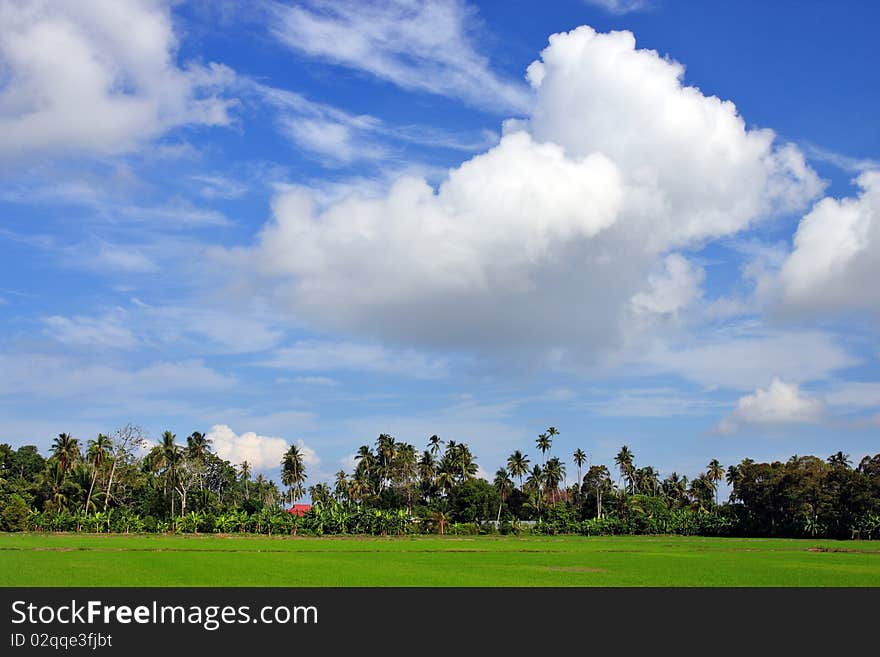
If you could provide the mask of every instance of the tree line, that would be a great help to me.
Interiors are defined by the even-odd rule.
[[[796,455],[784,462],[760,463],[747,458],[725,468],[716,458],[692,478],[673,472],[664,477],[651,465],[638,465],[631,449],[623,445],[609,465],[593,463],[580,447],[565,460],[552,452],[558,429],[550,427],[535,438],[535,459],[523,450],[514,450],[490,480],[480,477],[475,455],[467,443],[432,435],[421,450],[386,433],[357,449],[352,473],[340,470],[332,481],[309,485],[303,450],[292,444],[280,460],[280,487],[246,462],[234,464],[217,456],[205,434],[194,432],[182,440],[167,430],[156,444],[150,444],[139,427],[127,424],[111,434],[100,434],[84,443],[67,433],[59,434],[45,458],[33,444],[16,449],[0,444],[0,531],[231,532],[328,534],[479,533],[679,534],[692,535],[817,537],[874,539],[880,537],[880,454],[864,457],[856,464],[842,451],[825,458]],[[301,517],[287,509],[308,494],[313,508]],[[729,496],[721,500],[721,482],[728,484]]]

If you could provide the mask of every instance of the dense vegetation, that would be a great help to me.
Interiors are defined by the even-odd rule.
[[[109,436],[101,434],[84,445],[74,436],[59,434],[47,459],[33,446],[0,445],[0,529],[9,531],[162,532],[240,532],[274,534],[534,533],[539,534],[669,534],[719,536],[823,537],[872,539],[880,537],[880,455],[866,456],[854,467],[848,455],[839,452],[826,459],[795,455],[785,462],[759,463],[746,459],[725,469],[716,459],[692,480],[673,472],[663,479],[652,466],[637,467],[634,454],[624,445],[615,457],[613,468],[589,462],[586,452],[575,450],[570,465],[551,453],[557,430],[551,427],[536,439],[540,463],[517,449],[490,482],[477,476],[478,466],[468,444],[431,436],[422,451],[387,434],[358,449],[353,473],[338,472],[334,481],[306,487],[307,475],[301,451],[294,444],[280,461],[282,489],[244,463],[235,465],[218,457],[204,435],[195,431],[180,445],[173,434],[165,431],[159,443],[149,446],[140,429],[129,424]],[[302,517],[289,513],[286,507],[308,494],[314,507]],[[721,502],[718,487],[723,479],[730,487],[729,499]],[[568,464],[575,483],[565,486]]]

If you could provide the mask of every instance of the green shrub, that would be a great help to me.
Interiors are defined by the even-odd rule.
[[[27,531],[29,522],[30,509],[26,501],[19,494],[12,494],[7,499],[4,507],[0,513],[0,530],[10,532]]]

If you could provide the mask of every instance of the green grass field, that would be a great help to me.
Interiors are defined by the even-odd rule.
[[[277,538],[238,536],[75,535],[55,534],[0,534],[0,586],[493,586],[880,586],[880,542],[854,541],[656,537],[529,537]]]

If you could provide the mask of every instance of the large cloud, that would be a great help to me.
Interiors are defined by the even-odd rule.
[[[272,221],[265,226],[255,247],[230,254],[243,269],[279,283],[271,287],[273,298],[318,328],[423,345],[548,351],[573,350],[590,357],[626,342],[636,326],[651,326],[650,316],[674,316],[699,296],[702,273],[680,251],[742,230],[773,213],[804,207],[823,187],[796,147],[776,144],[770,130],[748,130],[732,104],[682,85],[683,67],[651,51],[637,50],[630,32],[602,34],[585,27],[555,36],[527,73],[535,94],[533,112],[527,121],[508,121],[500,144],[452,170],[436,191],[420,178],[401,178],[381,198],[353,195],[321,207],[308,189],[288,189],[275,198]]]
[[[795,235],[793,249],[779,272],[777,283],[782,302],[787,308],[809,312],[821,312],[860,309],[880,312],[880,287],[876,283],[880,278],[880,171],[862,173],[856,180],[861,192],[857,197],[844,199],[824,198],[802,219]]]
[[[219,65],[179,67],[175,61],[177,44],[167,3],[159,0],[80,0],[74,3],[44,1],[20,2],[2,0],[0,8],[0,156],[50,152],[120,152],[174,127],[189,124],[227,124],[229,102],[216,96],[218,88],[229,81],[232,72]]]
[[[213,425],[205,437],[211,441],[218,456],[235,464],[240,464],[246,460],[253,469],[273,469],[279,467],[283,456],[290,446],[287,441],[282,438],[260,435],[253,432],[247,432],[237,435],[228,425]],[[298,446],[302,452],[304,465],[308,468],[316,466],[321,462],[314,450],[308,447],[300,439]]]

